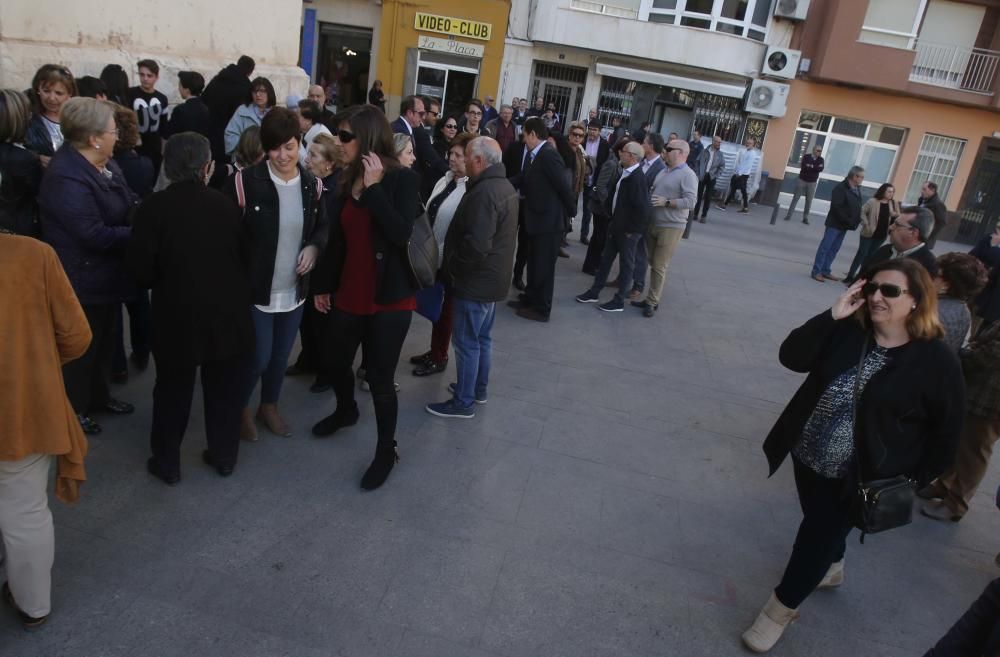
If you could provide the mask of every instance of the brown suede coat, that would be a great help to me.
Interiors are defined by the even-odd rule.
[[[71,285],[54,250],[45,243],[30,238],[0,233],[0,428],[0,460],[9,461],[21,460],[33,454],[58,455],[56,497],[70,504],[78,499],[80,483],[85,480],[84,459],[87,449],[86,439],[65,393],[61,365],[85,354],[92,337],[90,327]]]

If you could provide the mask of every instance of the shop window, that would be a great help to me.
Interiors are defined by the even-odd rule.
[[[930,180],[938,184],[938,195],[944,202],[947,198],[966,144],[965,140],[930,134],[924,135],[911,178],[904,197],[907,203],[915,203],[920,195],[920,189],[925,181]]]

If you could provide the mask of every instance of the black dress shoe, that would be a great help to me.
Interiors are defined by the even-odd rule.
[[[223,477],[227,477],[233,474],[234,469],[234,465],[221,465],[216,462],[210,451],[206,449],[202,454],[202,459],[204,463],[216,469],[218,474]]]
[[[356,404],[353,409],[348,411],[337,411],[315,424],[312,429],[312,433],[318,437],[327,437],[333,434],[340,429],[356,424],[360,416]]]
[[[519,300],[509,300],[506,305],[514,309],[521,309],[529,306],[525,302],[518,299]]]
[[[516,311],[517,316],[527,319],[540,322],[549,322],[549,316],[543,314],[534,308],[528,307],[522,307]]]
[[[97,408],[102,411],[117,415],[128,415],[134,413],[135,408],[132,404],[112,398],[110,398],[99,406]]]
[[[524,291],[526,289],[526,285],[523,280],[519,278],[515,278],[512,284],[514,288],[520,291]]]
[[[590,239],[585,236],[580,239],[581,244],[588,245],[590,244]]]
[[[102,427],[95,421],[88,416],[80,414],[78,414],[77,418],[84,433],[88,435],[95,435],[101,433]]]
[[[649,304],[644,300],[634,300],[630,301],[630,305],[634,307],[641,308],[645,309]]]
[[[147,471],[151,474],[159,479],[168,486],[174,486],[180,482],[181,478],[179,473],[172,473],[170,474],[163,472],[159,465],[156,461],[154,457],[150,457],[147,461]]]
[[[647,318],[653,318],[657,309],[657,306],[648,304],[647,303],[643,310],[643,315]]]
[[[378,446],[373,460],[369,467],[364,474],[361,481],[361,488],[368,491],[377,489],[382,486],[387,479],[395,464],[399,462],[400,458],[396,449],[396,443],[394,440],[391,446]]]
[[[427,362],[431,359],[431,351],[429,350],[419,355],[410,357],[409,362],[415,365],[421,365]]]
[[[309,391],[312,393],[317,394],[326,392],[332,389],[332,385],[321,378],[317,378],[311,386],[310,385]]]
[[[24,628],[29,631],[34,630],[47,622],[49,615],[38,617],[32,617],[22,611],[17,604],[7,582],[4,582],[2,589],[2,594],[6,602],[17,614]]]
[[[436,361],[428,361],[428,362],[415,368],[412,372],[414,376],[420,377],[424,377],[435,374],[444,372],[447,367],[447,361],[438,362]]]

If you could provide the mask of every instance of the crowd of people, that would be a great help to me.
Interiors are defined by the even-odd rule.
[[[65,66],[43,65],[27,91],[0,90],[0,292],[9,310],[2,321],[5,371],[14,394],[0,408],[11,432],[0,448],[0,527],[7,550],[7,598],[30,628],[49,617],[53,532],[45,490],[52,461],[57,463],[56,495],[70,502],[78,497],[88,436],[102,432],[101,416],[134,413],[134,404],[115,398],[110,384],[156,363],[147,471],[168,486],[182,481],[180,452],[200,371],[207,445],[201,458],[223,478],[234,474],[241,443],[294,433],[279,410],[285,377],[313,374],[312,393],[334,392],[335,409],[312,426],[315,438],[329,438],[359,422],[358,388],[369,393],[376,423],[375,455],[359,481],[365,491],[382,487],[399,461],[396,369],[415,312],[432,322],[429,350],[408,358],[419,378],[446,372],[453,350],[455,375],[446,400],[426,404],[428,414],[467,420],[487,401],[497,303],[506,301],[520,319],[550,322],[557,265],[574,230],[588,249],[581,268],[593,283],[574,299],[612,313],[631,305],[652,319],[660,307],[671,259],[692,221],[705,221],[724,163],[719,136],[710,139],[614,129],[607,139],[595,111],[582,121],[567,120],[541,98],[494,106],[494,98],[472,99],[458,116],[443,115],[440,100],[407,95],[390,123],[380,82],[374,82],[367,104],[332,112],[319,85],[279,106],[270,80],[253,76],[254,60],[244,56],[208,81],[192,70],[178,73],[179,105],[156,89],[160,67],[151,59],[137,62],[138,87],[114,64],[98,78],[75,78]],[[904,476],[917,483],[925,516],[956,522],[967,512],[1000,431],[1000,228],[968,254],[932,255],[941,205],[929,180],[921,206],[901,207],[888,183],[862,203],[863,168],[855,167],[835,190],[811,277],[818,281],[840,280],[830,269],[847,231],[862,226],[861,242],[837,303],[788,335],[779,352],[782,365],[808,376],[763,444],[772,473],[790,457],[803,516],[783,578],[742,640],[758,653],[771,649],[811,592],[843,583],[845,540],[856,524],[851,491],[861,482]],[[760,152],[751,136],[739,153],[726,202],[739,193],[746,213],[748,175],[759,166]],[[822,161],[816,152],[807,163],[786,220],[803,194],[807,219]],[[126,312],[132,352],[124,353]],[[607,285],[616,289],[610,301],[599,302]],[[302,349],[289,367],[297,339]]]

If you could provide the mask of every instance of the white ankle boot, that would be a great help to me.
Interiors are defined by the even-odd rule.
[[[844,580],[844,561],[842,558],[840,561],[832,563],[825,576],[817,588],[824,589],[834,588],[840,586]]]
[[[751,650],[758,653],[764,653],[770,650],[780,638],[787,626],[800,616],[796,610],[785,607],[772,592],[768,601],[757,617],[752,626],[742,634],[742,639],[745,645]]]

